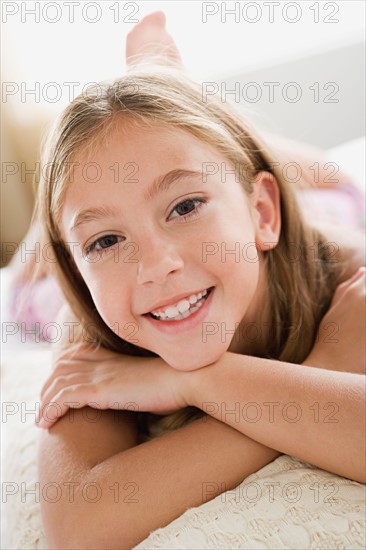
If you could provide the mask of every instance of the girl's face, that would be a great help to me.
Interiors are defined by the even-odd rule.
[[[254,322],[262,307],[265,287],[262,263],[258,255],[262,240],[273,241],[267,248],[274,246],[278,235],[268,232],[269,225],[279,227],[278,197],[275,192],[272,198],[258,177],[254,195],[248,197],[237,180],[231,165],[216,149],[183,130],[124,125],[125,132],[117,125],[108,136],[108,143],[100,146],[91,159],[78,158],[66,195],[62,215],[62,231],[65,241],[71,243],[75,262],[90,291],[96,307],[106,324],[123,339],[156,353],[175,369],[190,371],[206,366],[217,360],[231,345],[235,332],[240,330],[239,323]],[[236,346],[235,350],[245,352],[245,346]]]

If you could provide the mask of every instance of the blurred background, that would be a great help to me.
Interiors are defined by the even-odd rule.
[[[11,256],[11,243],[20,243],[27,232],[34,204],[33,181],[39,159],[40,141],[53,119],[87,84],[117,77],[125,71],[125,37],[134,24],[153,11],[163,10],[167,18],[167,27],[178,45],[188,72],[199,81],[204,82],[206,90],[218,90],[230,100],[240,101],[257,124],[264,129],[329,150],[346,143],[359,143],[351,154],[364,157],[359,141],[365,134],[364,100],[365,96],[365,5],[364,1],[313,2],[202,2],[198,1],[92,2],[81,0],[77,2],[2,2],[2,64],[2,132],[1,241],[2,245],[1,266],[7,265]]]

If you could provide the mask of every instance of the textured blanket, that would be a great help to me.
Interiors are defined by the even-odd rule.
[[[366,547],[365,526],[365,486],[361,484],[334,475],[288,456],[283,455],[243,481],[235,490],[224,493],[202,506],[189,509],[180,517],[167,526],[157,530],[134,548],[141,550],[150,549],[268,549],[362,549]],[[50,369],[51,351],[49,344],[27,345],[21,344],[5,354],[2,365],[3,429],[2,471],[3,549],[49,549],[43,530],[39,502],[41,489],[37,483],[36,455],[40,431],[34,425],[34,411],[40,389]]]

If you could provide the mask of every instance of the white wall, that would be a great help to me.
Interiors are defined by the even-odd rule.
[[[268,67],[235,75],[220,81],[220,90],[225,91],[235,90],[235,94],[227,94],[228,99],[239,100],[252,120],[262,127],[296,140],[305,142],[327,149],[361,136],[365,135],[365,49],[365,42],[360,42],[305,57],[298,58],[286,63],[268,65]]]
[[[23,120],[35,118],[40,108],[52,114],[63,108],[69,101],[69,88],[65,82],[78,82],[74,92],[81,93],[83,84],[115,77],[124,72],[124,44],[126,36],[133,26],[132,20],[138,21],[147,13],[160,9],[165,10],[169,30],[178,44],[188,71],[198,79],[215,79],[258,70],[363,41],[364,37],[365,3],[357,0],[346,0],[335,2],[296,1],[242,2],[161,1],[129,2],[106,1],[92,2],[81,0],[75,2],[73,22],[70,22],[70,9],[64,1],[56,2],[3,2],[3,33],[2,46],[3,78],[14,85],[14,95],[9,95],[7,100],[16,107],[13,115]],[[23,97],[21,93],[38,86],[40,90],[38,100],[29,94]],[[61,94],[60,100],[52,102],[56,90],[48,87],[49,82],[55,82]],[[351,59],[348,68],[349,72],[361,72],[357,61]],[[38,4],[39,23],[31,11]],[[11,13],[17,5],[18,11]]]

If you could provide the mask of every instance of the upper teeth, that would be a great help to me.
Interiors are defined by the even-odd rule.
[[[164,319],[168,318],[171,319],[179,315],[179,313],[184,313],[188,311],[192,305],[193,305],[199,300],[207,294],[207,289],[197,294],[194,294],[180,301],[174,306],[168,306],[166,309],[153,311],[151,313],[156,316],[158,316]]]

